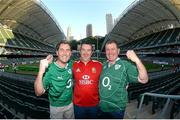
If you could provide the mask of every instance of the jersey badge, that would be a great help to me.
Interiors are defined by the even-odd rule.
[[[77,67],[76,72],[81,72],[79,68],[78,69]]]
[[[116,70],[120,69],[121,65],[117,64],[115,66],[115,70]]]
[[[91,73],[96,73],[96,68],[94,66],[91,71],[93,72]]]
[[[72,74],[72,70],[70,69],[68,69],[68,73],[71,74]]]

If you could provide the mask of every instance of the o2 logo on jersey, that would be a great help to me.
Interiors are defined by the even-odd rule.
[[[67,82],[66,88],[70,88],[72,85],[72,79],[69,79]]]
[[[87,80],[91,77],[88,75],[84,75],[81,77],[85,80]]]
[[[107,87],[109,91],[110,89],[111,91],[110,78],[108,77],[104,77],[102,81],[102,83],[103,87]]]

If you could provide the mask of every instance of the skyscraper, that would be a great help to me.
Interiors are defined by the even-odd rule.
[[[118,18],[116,18],[114,19],[114,23],[113,28],[118,22]]]
[[[69,26],[68,26],[67,31],[67,39],[69,42],[72,38],[71,33],[72,35],[71,31],[71,27]]]
[[[112,14],[106,14],[106,25],[107,35],[113,28],[113,21]]]
[[[88,24],[86,27],[86,37],[92,36],[92,24]]]

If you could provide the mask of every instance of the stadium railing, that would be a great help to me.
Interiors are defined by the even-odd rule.
[[[150,93],[149,92],[145,93],[142,95],[139,107],[135,116],[135,119],[137,119],[142,107],[144,99],[145,96],[149,96],[161,98],[166,98],[167,100],[164,107],[163,108],[162,112],[157,116],[159,120],[160,119],[165,119],[167,116],[167,114],[166,114],[169,109],[169,106],[173,99],[174,100],[180,100],[180,96],[178,95],[166,95],[154,93]]]

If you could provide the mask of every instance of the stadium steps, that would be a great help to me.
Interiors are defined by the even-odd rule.
[[[138,119],[157,119],[161,118],[162,119],[161,117],[165,118],[166,119],[179,119],[180,117],[180,100],[172,100],[168,106],[168,108],[164,115],[162,117],[161,115],[162,110],[167,100],[168,99],[162,98],[157,98],[155,97],[151,98],[150,96],[145,96],[144,100],[148,97],[150,97],[147,99],[151,100],[147,103],[149,104],[142,104],[142,108],[139,112],[138,115]],[[125,115],[125,119],[134,119],[136,117],[138,110],[138,102],[135,100],[133,100],[127,105]],[[178,95],[180,94],[180,83],[176,85],[174,86],[176,87],[171,87],[171,88],[167,93],[167,94]]]

